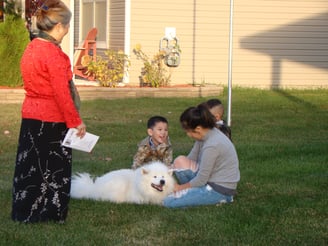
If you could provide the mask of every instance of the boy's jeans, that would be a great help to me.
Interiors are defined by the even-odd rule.
[[[206,205],[222,203],[229,203],[233,201],[233,196],[229,196],[219,193],[212,189],[209,185],[204,185],[206,186],[196,187],[180,191],[173,194],[164,199],[163,206],[172,208],[196,206],[201,205]],[[189,170],[180,170],[173,172],[180,184],[188,182],[196,176],[197,172],[194,172],[188,169]]]

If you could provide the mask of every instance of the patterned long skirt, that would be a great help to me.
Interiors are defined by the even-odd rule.
[[[43,122],[38,120],[27,119],[23,119],[21,125],[15,168],[13,183],[13,193],[12,211],[11,215],[13,220],[28,223],[46,221],[55,221],[61,223],[65,221],[67,215],[70,196],[72,149],[61,146],[61,143],[67,131],[66,125],[62,123]]]

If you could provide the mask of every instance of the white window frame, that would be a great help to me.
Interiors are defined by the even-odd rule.
[[[104,20],[104,23],[106,32],[105,36],[105,40],[97,40],[97,48],[103,49],[107,49],[109,41],[109,0],[80,0],[79,23],[80,23],[79,28],[79,42],[81,43],[83,42],[85,37],[83,37],[83,20],[84,18],[83,13],[83,9],[84,3],[93,3],[93,9],[92,9],[94,12],[92,16],[93,16],[93,20],[92,27],[98,27],[96,26],[95,25],[96,21],[95,17],[97,13],[95,13],[96,9],[95,5],[97,1],[98,2],[105,2],[106,4],[106,20]],[[87,32],[88,31],[84,32],[87,33]],[[99,27],[98,30],[99,32]]]

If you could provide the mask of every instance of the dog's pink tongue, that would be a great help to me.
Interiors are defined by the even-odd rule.
[[[163,191],[163,189],[162,185],[151,184],[152,187],[161,192]]]

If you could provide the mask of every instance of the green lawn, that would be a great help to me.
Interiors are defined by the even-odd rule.
[[[20,120],[20,105],[1,104],[0,130],[0,203],[2,207],[0,211],[0,245],[152,245],[328,245],[328,90],[263,90],[234,88],[232,92],[232,137],[240,159],[241,180],[238,187],[238,193],[234,203],[227,205],[198,207],[186,209],[169,209],[153,205],[115,204],[106,202],[83,200],[71,200],[68,218],[64,225],[50,223],[27,225],[12,222],[10,218],[11,196],[11,187]],[[165,99],[144,98],[140,99],[99,100],[83,102],[81,112],[90,132],[101,136],[92,154],[74,151],[73,171],[89,172],[97,176],[114,169],[129,168],[138,143],[146,134],[146,121],[151,115],[159,114],[167,117],[170,123],[170,138],[173,145],[174,155],[187,154],[193,143],[180,128],[178,120],[181,112],[186,108],[204,101],[210,98],[175,98]],[[226,89],[220,97],[227,107]],[[5,129],[11,133],[4,135]]]

